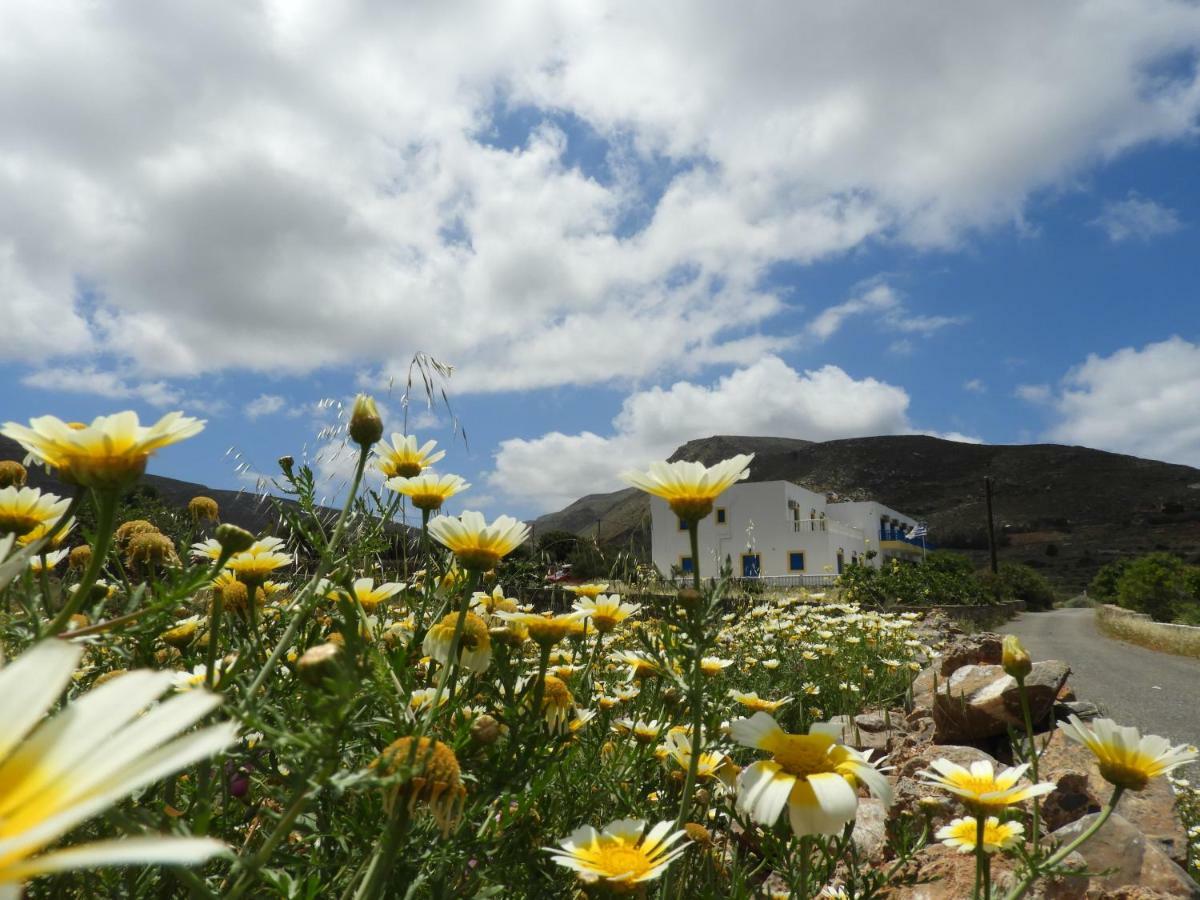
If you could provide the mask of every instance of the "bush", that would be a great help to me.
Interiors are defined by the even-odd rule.
[[[1195,597],[1189,593],[1189,580],[1187,568],[1181,559],[1169,553],[1152,553],[1129,562],[1116,584],[1116,599],[1121,607],[1147,614],[1156,621],[1169,622],[1195,602]]]
[[[1016,563],[1005,562],[1000,564],[998,574],[994,575],[986,569],[979,577],[984,586],[998,599],[1004,601],[1024,601],[1029,610],[1049,610],[1054,604],[1056,595],[1048,580],[1038,572],[1029,566]]]
[[[905,564],[894,561],[880,569],[852,563],[837,580],[844,597],[850,601],[878,605],[983,605],[991,600],[976,577],[970,559],[958,554],[940,551],[928,554],[925,564]]]
[[[1117,584],[1129,564],[1129,559],[1121,558],[1105,565],[1099,569],[1088,587],[1088,594],[1103,602],[1115,602],[1117,595]]]

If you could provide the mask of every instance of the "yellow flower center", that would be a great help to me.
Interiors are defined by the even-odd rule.
[[[381,466],[382,472],[389,477],[415,477],[422,472],[422,465],[417,461],[392,459],[384,462]]]
[[[445,498],[443,494],[439,492],[416,492],[410,495],[410,499],[414,507],[424,510],[439,510],[443,504]]]
[[[1140,754],[1136,754],[1132,759],[1125,760],[1103,759],[1098,760],[1100,773],[1105,780],[1112,784],[1136,791],[1143,790],[1147,785],[1154,772],[1152,761]]]
[[[677,497],[669,501],[669,506],[676,515],[685,522],[697,522],[705,517],[712,511],[714,504],[712,497]]]
[[[21,536],[31,531],[41,523],[41,519],[32,515],[10,511],[0,511],[0,534],[11,533]]]
[[[833,739],[825,735],[786,735],[779,739],[771,748],[774,759],[788,774],[802,777],[814,774],[831,772],[835,771],[834,761],[829,752],[834,743]]]
[[[552,706],[563,708],[571,706],[573,702],[573,698],[565,682],[553,675],[546,675],[544,681],[543,707]]]
[[[573,624],[570,620],[562,619],[543,618],[536,620],[530,620],[525,623],[529,634],[532,639],[540,644],[551,645],[561,640],[571,632]]]
[[[629,874],[635,879],[651,870],[652,866],[645,853],[639,848],[623,844],[601,845],[588,855],[591,867],[609,877],[614,877]]]

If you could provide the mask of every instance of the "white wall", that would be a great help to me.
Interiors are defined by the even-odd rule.
[[[845,564],[865,555],[867,534],[849,522],[834,520],[828,512],[825,497],[787,481],[742,483],[729,488],[716,502],[713,513],[699,523],[698,534],[701,575],[705,577],[715,576],[728,556],[735,576],[742,575],[742,555],[750,551],[760,557],[760,574],[766,576],[797,574],[819,575],[836,572],[837,551],[842,550]],[[678,529],[678,520],[663,499],[651,497],[652,561],[665,576],[684,556],[690,556],[688,531]],[[804,572],[790,572],[789,554],[802,551],[805,555]],[[798,528],[788,503],[793,500],[801,512]],[[718,509],[725,509],[725,524],[716,523]],[[816,526],[809,515],[814,509],[817,513]],[[820,517],[823,512],[827,517],[823,523]]]

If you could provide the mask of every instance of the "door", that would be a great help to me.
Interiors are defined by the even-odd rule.
[[[836,558],[836,570],[839,575],[843,573],[844,567],[844,552],[839,549]]]
[[[760,574],[761,567],[759,554],[742,554],[742,576],[748,578],[757,578]]]

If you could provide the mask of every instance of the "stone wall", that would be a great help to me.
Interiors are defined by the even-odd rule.
[[[1200,627],[1171,623],[1155,622],[1150,616],[1112,605],[1105,604],[1096,608],[1097,625],[1101,631],[1111,636],[1157,650],[1200,658]]]

